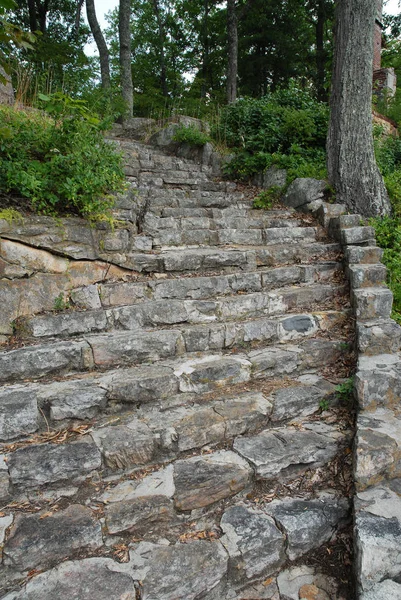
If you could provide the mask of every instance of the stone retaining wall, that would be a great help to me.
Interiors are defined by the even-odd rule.
[[[354,449],[354,479],[356,490],[354,501],[354,524],[355,570],[359,600],[387,600],[401,598],[401,586],[399,579],[401,568],[401,455],[401,362],[399,352],[401,336],[401,328],[391,317],[393,295],[385,284],[385,268],[380,262],[383,252],[376,244],[373,228],[365,226],[361,215],[346,215],[346,207],[317,202],[301,207],[314,213],[342,245],[347,266],[353,310],[356,323],[358,362],[354,382],[354,393],[358,408]]]

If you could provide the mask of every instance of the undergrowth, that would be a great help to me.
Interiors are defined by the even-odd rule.
[[[226,175],[244,180],[273,166],[287,169],[287,183],[298,177],[312,177],[321,179],[326,177],[326,160],[325,149],[328,121],[328,108],[326,104],[316,101],[309,93],[293,83],[287,88],[274,91],[259,99],[245,98],[222,109],[219,120],[215,123],[212,129],[213,136],[219,143],[223,143],[234,150],[236,157],[226,166]]]
[[[99,122],[86,108],[82,101],[69,99],[65,94],[58,93],[48,97],[42,95],[42,104],[45,111],[33,110],[20,110],[4,106],[0,107],[0,189],[11,197],[22,197],[28,199],[30,207],[34,212],[51,215],[56,215],[72,213],[87,217],[107,213],[113,205],[113,199],[106,194],[122,189],[124,177],[121,157],[110,144],[104,140]]]

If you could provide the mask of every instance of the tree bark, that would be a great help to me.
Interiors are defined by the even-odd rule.
[[[168,97],[167,77],[166,70],[165,49],[164,51],[165,41],[165,35],[164,26],[162,18],[159,4],[158,0],[153,0],[153,5],[156,18],[158,26],[158,30],[160,46],[160,73],[162,93],[164,97]]]
[[[392,211],[383,180],[376,164],[373,146],[371,101],[372,97],[373,37],[376,10],[376,2],[369,0],[337,0],[335,43],[330,118],[327,145],[329,181],[335,189],[337,202],[346,204],[349,209],[365,216],[376,216],[388,214]]]
[[[227,103],[229,104],[235,102],[237,98],[237,87],[238,65],[238,23],[236,11],[236,0],[227,0],[227,23],[228,45],[227,85]]]
[[[126,110],[125,117],[132,117],[133,113],[133,83],[132,78],[131,55],[130,19],[131,15],[131,5],[130,0],[120,0],[119,7],[119,40],[120,48],[119,53],[121,80],[122,96],[126,106]]]
[[[101,76],[101,84],[103,89],[108,90],[111,86],[110,77],[109,54],[107,46],[102,32],[97,19],[94,0],[86,0],[86,11],[89,25],[99,53]]]
[[[38,30],[37,22],[36,5],[35,0],[28,0],[29,21],[30,31],[33,33]]]

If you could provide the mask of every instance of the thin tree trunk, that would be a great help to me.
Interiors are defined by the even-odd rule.
[[[131,45],[130,28],[131,6],[130,0],[120,0],[119,7],[119,37],[120,49],[119,54],[120,64],[121,80],[122,96],[126,106],[126,117],[132,117],[133,113],[133,87],[131,61]]]
[[[324,28],[326,21],[326,13],[325,0],[318,0],[317,10],[316,33],[316,56],[317,78],[317,98],[321,101],[327,101],[327,93],[325,87],[325,61],[324,38]]]
[[[346,204],[349,209],[366,216],[390,214],[391,210],[387,192],[383,180],[376,164],[373,147],[371,104],[372,96],[373,37],[376,10],[376,3],[371,0],[338,0],[336,19],[335,43],[331,103],[331,111],[327,147],[329,181],[335,187],[337,201]]]
[[[227,23],[228,45],[227,85],[227,103],[229,104],[235,102],[237,98],[237,87],[238,65],[238,24],[236,10],[236,0],[227,0]]]
[[[209,0],[204,0],[204,14],[202,26],[202,77],[201,94],[201,98],[205,98],[207,93],[207,83],[209,83],[209,67],[210,69],[209,60],[209,30],[208,32],[209,24],[208,22],[210,9],[209,4]]]
[[[29,21],[30,27],[30,31],[33,33],[38,30],[37,22],[36,5],[35,0],[28,0]]]
[[[159,37],[160,43],[160,72],[162,93],[164,97],[168,97],[167,78],[166,71],[165,50],[164,52],[165,40],[165,34],[163,21],[161,15],[160,8],[158,0],[153,0],[154,11],[157,20]]]
[[[97,19],[94,0],[86,0],[86,11],[89,25],[97,47],[98,49],[100,61],[101,79],[101,84],[103,89],[107,90],[111,88],[110,75],[109,56],[109,52],[102,32]]]

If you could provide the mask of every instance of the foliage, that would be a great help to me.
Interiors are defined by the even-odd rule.
[[[397,322],[401,323],[401,224],[399,218],[384,217],[370,220],[375,229],[377,244],[384,250],[383,261],[387,268],[387,283],[393,294],[394,299],[392,316]]]
[[[186,143],[195,146],[202,146],[211,141],[211,139],[209,135],[201,131],[195,126],[181,126],[176,132],[173,137],[174,141]]]
[[[65,299],[64,295],[62,292],[55,298],[54,303],[54,310],[59,312],[67,310],[71,307],[70,303],[68,299]]]
[[[335,390],[338,398],[344,402],[348,402],[352,400],[353,396],[354,382],[354,378],[350,377],[340,384],[336,386]]]
[[[236,149],[236,158],[227,166],[228,174],[246,178],[273,165],[288,169],[289,182],[296,177],[309,177],[324,178],[326,173],[325,166],[325,147],[328,118],[328,109],[326,104],[314,100],[310,92],[300,89],[293,81],[287,89],[281,89],[266,95],[260,99],[244,98],[222,109],[219,121],[213,130],[213,137]]]
[[[271,209],[279,200],[283,189],[279,186],[273,186],[268,189],[263,191],[254,198],[253,203],[253,208],[258,209]]]
[[[17,210],[12,208],[8,208],[0,210],[0,220],[5,220],[8,224],[17,223],[22,223],[23,221],[23,217],[21,213]]]
[[[88,113],[82,101],[72,100],[60,93],[49,97],[42,96],[43,105],[49,110],[47,115],[36,110],[24,111],[4,107],[0,108],[0,129],[3,134],[0,144],[0,185],[3,191],[11,195],[27,198],[33,210],[46,214],[72,213],[87,216],[107,212],[112,205],[112,199],[104,196],[109,192],[121,189],[123,178],[121,159],[110,144],[104,141],[99,126],[98,120]]]

